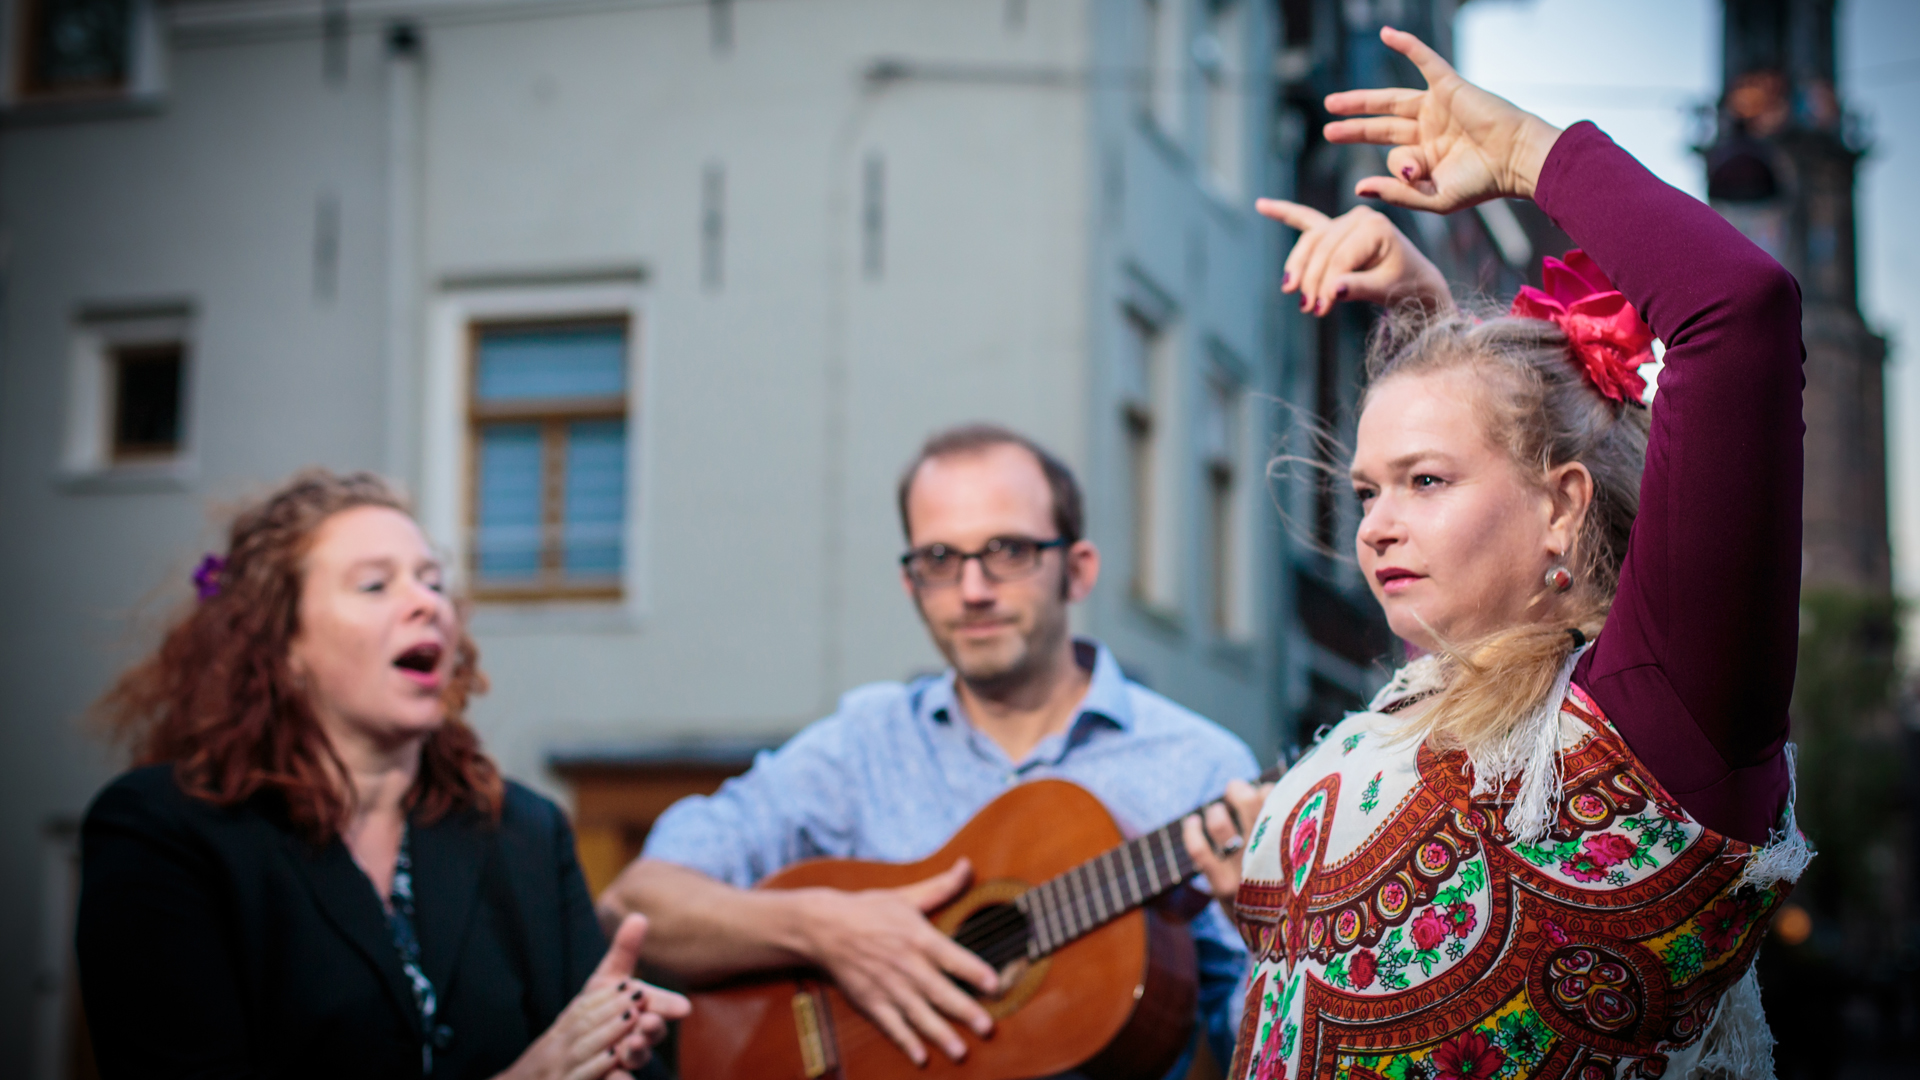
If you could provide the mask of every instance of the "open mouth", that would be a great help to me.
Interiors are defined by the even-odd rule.
[[[408,649],[393,661],[394,665],[404,670],[422,674],[431,674],[436,670],[444,650],[438,643],[424,642]]]

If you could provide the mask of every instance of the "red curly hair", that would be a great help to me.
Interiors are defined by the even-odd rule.
[[[136,766],[171,763],[183,791],[220,806],[240,804],[263,792],[279,796],[294,827],[317,843],[334,836],[347,819],[346,770],[325,736],[289,664],[289,649],[298,629],[306,556],[321,525],[334,514],[365,505],[410,512],[405,502],[379,476],[311,470],[300,473],[269,497],[239,513],[230,528],[224,565],[215,570],[215,591],[171,627],[155,654],[125,673],[99,704],[108,728],[131,745]],[[408,807],[424,822],[464,809],[498,820],[504,783],[464,716],[469,696],[486,690],[476,648],[462,621],[444,697],[447,717],[426,741]]]

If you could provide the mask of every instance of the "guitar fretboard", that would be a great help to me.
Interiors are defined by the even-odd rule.
[[[1119,846],[1019,895],[1013,905],[1026,916],[1030,930],[1025,952],[1029,959],[1037,959],[1123,914],[1173,890],[1197,872],[1181,838],[1181,820],[1177,820]]]

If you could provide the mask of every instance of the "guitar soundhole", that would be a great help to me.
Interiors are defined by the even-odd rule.
[[[1000,903],[983,906],[968,915],[953,936],[957,942],[983,958],[997,970],[1003,970],[1017,961],[1025,959],[1030,935],[1030,928],[1025,914],[1011,903]]]

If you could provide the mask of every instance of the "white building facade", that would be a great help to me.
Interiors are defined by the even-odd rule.
[[[567,799],[550,760],[637,746],[777,741],[825,713],[849,687],[940,667],[898,582],[893,482],[922,439],[945,424],[985,418],[1025,431],[1061,454],[1082,477],[1105,576],[1076,625],[1109,644],[1132,675],[1275,753],[1290,703],[1282,528],[1264,481],[1285,391],[1272,298],[1284,236],[1251,213],[1252,196],[1281,190],[1272,111],[1277,5],[1256,0],[11,0],[0,146],[0,575],[9,602],[0,618],[0,871],[13,886],[0,896],[0,1060],[65,1075],[73,823],[121,759],[80,723],[89,704],[191,596],[192,566],[219,541],[220,510],[307,465],[376,470],[402,482],[475,603],[474,627],[493,686],[473,717],[506,772]]]

